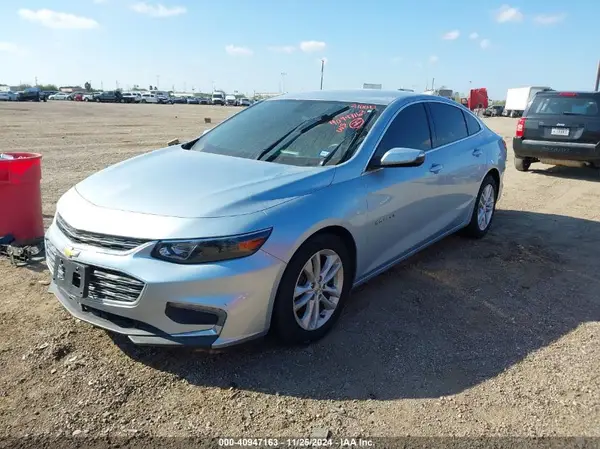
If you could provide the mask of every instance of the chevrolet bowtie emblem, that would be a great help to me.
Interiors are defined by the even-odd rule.
[[[69,258],[77,257],[80,253],[80,251],[72,247],[65,247],[63,251],[63,254]]]

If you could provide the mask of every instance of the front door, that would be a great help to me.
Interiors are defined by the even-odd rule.
[[[428,117],[423,102],[411,104],[402,109],[390,124],[373,156],[375,160],[382,157],[390,148],[412,148],[427,151],[425,163],[417,167],[391,167],[368,170],[362,176],[367,195],[368,211],[369,216],[366,273],[370,273],[419,247],[435,234],[437,225],[435,220],[436,210],[440,207],[437,192],[437,174],[431,171],[429,162],[432,140]]]

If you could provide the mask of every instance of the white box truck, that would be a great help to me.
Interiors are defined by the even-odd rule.
[[[513,88],[508,89],[504,109],[503,115],[511,117],[520,117],[535,95],[537,92],[552,90],[550,87],[542,86],[527,86],[529,87]]]

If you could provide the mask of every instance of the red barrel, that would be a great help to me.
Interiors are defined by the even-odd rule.
[[[44,233],[42,210],[40,180],[41,182],[41,163],[42,155],[34,153],[1,153],[7,155],[13,159],[0,158],[0,237],[11,234],[17,242],[31,240],[43,237]]]

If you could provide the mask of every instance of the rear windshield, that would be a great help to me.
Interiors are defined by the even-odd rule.
[[[587,95],[568,96],[552,95],[536,95],[528,111],[527,115],[571,115],[594,116],[599,116],[599,108],[597,98]]]

